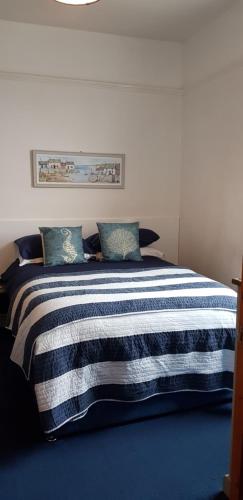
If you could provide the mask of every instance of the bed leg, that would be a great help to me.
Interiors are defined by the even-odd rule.
[[[57,441],[57,438],[52,435],[47,435],[46,437],[45,435],[45,440],[49,443],[53,443]]]
[[[224,476],[223,489],[224,493],[227,498],[229,498],[230,494],[230,477],[228,474]]]

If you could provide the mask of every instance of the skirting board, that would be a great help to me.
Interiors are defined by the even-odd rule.
[[[139,221],[141,227],[151,228],[160,235],[160,240],[152,245],[165,253],[165,259],[174,263],[178,263],[178,250],[179,228],[179,216],[161,216],[153,217],[143,216],[120,218],[101,218],[97,216],[97,218],[88,219],[62,218],[64,219],[0,219],[0,274],[16,259],[17,255],[14,240],[23,236],[38,233],[38,226],[75,226],[82,225],[84,238],[97,231],[96,222],[126,222]]]

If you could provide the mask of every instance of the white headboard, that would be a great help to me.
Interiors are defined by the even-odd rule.
[[[16,258],[17,255],[14,240],[18,238],[26,235],[38,233],[38,226],[70,226],[83,225],[83,236],[85,237],[97,231],[96,222],[124,222],[139,221],[141,226],[155,230],[160,236],[160,240],[152,245],[165,253],[165,259],[174,263],[178,262],[179,216],[164,216],[152,217],[139,216],[141,217],[119,218],[98,218],[86,219],[4,219],[0,220],[0,273],[4,271]]]

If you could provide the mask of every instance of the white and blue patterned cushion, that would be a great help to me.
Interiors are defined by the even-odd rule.
[[[43,251],[44,265],[49,266],[72,264],[76,264],[86,262],[83,246],[82,233],[82,225],[77,227],[40,227],[39,229],[41,234],[43,247]]]
[[[105,260],[114,261],[125,261],[123,260],[139,261],[143,260],[141,256],[139,244],[139,225],[138,221],[133,223],[97,223],[100,239],[102,255]]]

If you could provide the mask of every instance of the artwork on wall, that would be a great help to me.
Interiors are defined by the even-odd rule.
[[[75,152],[67,152],[47,151],[33,150],[32,155],[33,183],[34,187],[73,187],[96,188],[124,188],[125,164],[125,154],[107,154]]]

